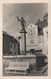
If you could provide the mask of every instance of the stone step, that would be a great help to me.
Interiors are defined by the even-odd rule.
[[[46,66],[43,66],[39,72],[40,73],[42,74],[43,73],[48,69],[48,65],[44,65]]]
[[[46,66],[44,66],[41,68],[37,70],[35,69],[34,69],[29,73],[35,73],[33,74],[37,73],[35,74],[41,74],[45,72],[48,68],[47,64]]]

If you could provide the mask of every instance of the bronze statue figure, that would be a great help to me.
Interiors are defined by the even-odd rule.
[[[18,16],[17,17],[18,21],[20,21],[22,26],[22,30],[25,30],[25,27],[26,23],[24,19],[23,18],[22,16],[20,20]]]

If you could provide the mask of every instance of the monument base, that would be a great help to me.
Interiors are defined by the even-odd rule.
[[[8,56],[3,58],[3,61],[6,66],[8,66],[9,62],[12,61],[23,62],[27,63],[25,62],[29,62],[29,65],[32,65],[34,67],[35,62],[36,64],[36,56],[34,55],[17,55],[16,57],[12,56],[14,57],[10,57]]]

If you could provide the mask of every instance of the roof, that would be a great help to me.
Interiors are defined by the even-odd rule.
[[[40,21],[34,24],[38,26],[38,35],[43,35],[43,28],[48,26],[48,23],[46,19],[42,21]]]
[[[10,38],[10,41],[14,42],[18,42],[17,39],[10,35],[6,32],[3,31],[3,35],[4,35]]]
[[[42,18],[44,18],[48,17],[48,13],[45,13],[44,17]]]
[[[7,32],[3,31],[3,34],[7,36],[10,36]]]
[[[45,14],[42,21],[41,22],[39,18],[38,20],[39,21],[34,24],[38,26],[38,35],[43,34],[43,28],[47,27],[48,25],[48,13],[45,13]]]
[[[41,21],[34,24],[36,25],[40,28],[43,29],[43,28],[48,26],[48,24],[47,20],[42,20],[44,21]]]
[[[41,22],[39,18],[38,20],[39,21],[34,24],[36,25],[40,28],[43,29],[43,28],[48,26],[48,12],[46,13],[45,14],[42,21]]]

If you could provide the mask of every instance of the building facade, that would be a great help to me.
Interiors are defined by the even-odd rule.
[[[3,32],[3,55],[15,55],[20,54],[20,49],[19,46],[20,48],[19,43],[13,36],[11,36],[5,32]],[[19,52],[18,53],[18,51],[19,51]]]
[[[34,51],[32,50],[37,51],[41,51],[42,53],[43,49],[43,35],[39,35],[38,30],[38,26],[33,24],[31,24],[27,27],[26,31],[27,30],[26,45],[26,50],[29,51]]]
[[[43,36],[43,55],[44,53],[47,57],[48,55],[48,13],[45,13],[45,14],[42,21],[41,22],[38,18],[38,22],[34,24],[36,25],[41,29],[39,30],[40,32]]]

